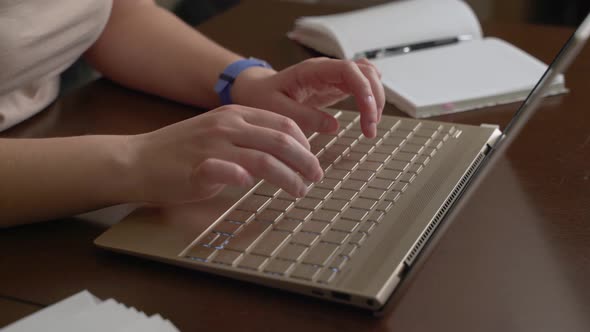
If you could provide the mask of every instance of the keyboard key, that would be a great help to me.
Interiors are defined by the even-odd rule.
[[[391,155],[400,149],[398,145],[391,145],[381,144],[376,148],[374,152],[384,154]]]
[[[281,190],[277,197],[280,199],[292,202],[294,202],[298,199],[297,198],[286,192]],[[305,184],[305,181],[304,182]]]
[[[369,155],[368,154],[367,161],[371,161],[381,163],[383,164],[387,162],[391,159],[391,155],[389,154],[387,154],[377,153],[376,152]]]
[[[330,196],[332,192],[330,189],[326,189],[318,187],[318,185],[317,185],[309,191],[306,195],[306,198],[313,198],[321,200],[325,200],[326,199]]]
[[[275,259],[276,260],[271,260],[266,266],[264,269],[265,272],[282,275],[285,275],[289,271],[292,266],[294,266],[294,263],[290,261]]]
[[[225,246],[225,248],[238,251],[243,252],[249,249],[259,238],[266,230],[270,228],[271,224],[269,223],[257,221],[252,221],[246,225],[242,231],[228,241],[228,242]]]
[[[379,162],[371,161],[367,161],[360,163],[358,169],[362,170],[366,170],[374,172],[378,172],[379,171],[383,168],[383,164]]]
[[[366,153],[354,152],[349,152],[343,156],[342,160],[347,160],[359,162],[359,163],[364,161],[366,158]]]
[[[297,231],[302,227],[303,223],[299,221],[291,219],[281,219],[281,220],[277,222],[273,229],[292,233]]]
[[[354,128],[352,128],[344,132],[342,136],[345,137],[351,137],[357,139],[358,139],[363,136],[363,133],[359,130],[361,129]]]
[[[283,247],[277,256],[277,257],[282,259],[294,261],[298,261],[302,256],[308,249],[308,247],[303,246],[291,243],[290,243]]]
[[[410,143],[403,145],[400,150],[400,151],[405,152],[417,154],[421,152],[421,151],[425,148],[421,145],[408,144]]]
[[[314,213],[312,216],[312,220],[326,222],[326,223],[330,223],[334,221],[338,214],[338,212],[336,211],[327,210],[323,208]]]
[[[198,244],[204,246],[208,247],[220,236],[218,235],[220,234],[211,232],[207,234],[200,240],[199,240]]]
[[[309,247],[313,245],[318,239],[319,238],[317,234],[311,233],[299,232],[294,235],[291,241],[293,243],[298,244]]]
[[[423,155],[419,155],[421,156],[418,156],[414,162],[414,163],[423,165],[427,165],[430,160],[430,157]]]
[[[223,234],[219,234],[219,235],[210,245],[210,247],[217,249],[223,249],[227,242],[231,237],[229,235]]]
[[[358,229],[358,232],[362,232],[368,234],[375,228],[376,224],[376,223],[369,221],[362,223],[361,225]]]
[[[342,183],[341,188],[346,189],[357,191],[361,191],[362,190],[367,186],[367,182],[351,179],[347,179]]]
[[[377,128],[380,129],[384,129],[389,131],[393,128],[396,128],[401,122],[401,121],[396,119],[387,117],[383,117],[379,123],[377,124]]]
[[[358,198],[351,202],[351,207],[357,209],[365,210],[369,211],[373,209],[377,203],[378,201],[379,200],[364,198]]]
[[[324,177],[320,182],[316,183],[315,187],[311,190],[317,189],[324,189],[330,191],[337,190],[340,186],[342,181],[339,179],[335,179]],[[308,194],[309,197],[313,197],[315,196],[310,196],[311,191]],[[314,198],[318,198],[320,197],[316,197]]]
[[[375,175],[379,178],[384,179],[392,181],[398,179],[401,175],[402,174],[400,171],[388,169],[385,169]]]
[[[284,218],[289,219],[291,219],[302,222],[306,221],[311,217],[312,213],[312,211],[299,208],[296,207],[287,212]]]
[[[320,242],[310,250],[303,260],[304,263],[323,266],[332,256],[340,246],[330,243]]]
[[[227,217],[225,217],[225,220],[240,223],[246,223],[250,221],[254,218],[254,213],[246,211],[234,210],[229,213]]]
[[[407,189],[408,185],[407,183],[403,182],[397,182],[393,185],[392,190],[400,192],[404,192]]]
[[[320,270],[320,267],[308,264],[298,264],[290,276],[294,278],[312,281],[316,276]]]
[[[228,265],[233,265],[243,254],[240,252],[228,250],[219,250],[217,254],[213,260],[214,263],[218,263]]]
[[[186,257],[193,259],[196,259],[202,261],[207,261],[214,255],[216,251],[215,249],[211,247],[207,247],[200,245],[195,245],[187,252]]]
[[[238,209],[240,210],[252,212],[256,213],[258,212],[267,205],[271,201],[269,197],[258,195],[251,195],[247,197],[246,197],[244,201],[243,201],[238,205]]]
[[[374,172],[359,169],[351,173],[350,178],[355,180],[359,180],[364,182],[368,182],[372,179],[374,178],[375,174]]]
[[[256,220],[270,223],[274,223],[282,217],[284,213],[280,211],[271,210],[269,209],[265,209],[255,217]]]
[[[387,192],[385,199],[386,201],[395,202],[400,199],[401,193],[402,192],[396,191],[392,191],[388,193]]]
[[[325,173],[324,179],[333,179],[340,180],[340,181],[344,179],[350,174],[350,170],[342,170],[337,168],[338,164],[336,164],[336,165]]]
[[[391,132],[390,137],[396,137],[404,139],[404,140],[408,138],[408,136],[413,132],[401,129],[397,129]]]
[[[346,153],[350,150],[350,146],[335,144],[326,149],[326,153],[332,153],[337,155],[340,156]]]
[[[238,267],[248,269],[255,270],[259,270],[260,268],[268,259],[267,257],[259,256],[255,255],[247,254],[241,261],[238,265]]]
[[[358,246],[354,244],[348,243],[341,247],[340,254],[349,258],[351,258],[356,252],[358,248]]]
[[[339,255],[338,255],[328,264],[329,268],[338,270],[339,272],[345,266],[349,259],[347,256]]]
[[[340,116],[337,118],[341,120],[346,120],[352,123],[356,122],[360,119],[360,115],[356,112],[341,112]]]
[[[376,210],[384,212],[388,212],[393,206],[393,202],[392,201],[384,200],[378,204],[376,208]]]
[[[404,152],[398,152],[392,157],[396,160],[408,162],[412,162],[417,156],[417,154]]]
[[[276,186],[267,182],[264,182],[256,189],[255,194],[258,195],[270,197],[274,197],[275,196],[279,193],[280,189]]]
[[[324,242],[333,243],[339,245],[343,244],[347,239],[349,237],[349,233],[341,231],[331,230],[329,230],[323,238],[322,236],[322,241]]]
[[[301,199],[296,203],[296,207],[299,208],[312,211],[317,209],[321,206],[322,202],[322,200],[308,197],[305,197]]]
[[[368,187],[370,188],[374,188],[384,190],[389,190],[393,184],[395,182],[389,179],[385,179],[379,178],[379,174],[377,174],[377,178],[374,179],[369,182]]]
[[[421,128],[417,130],[414,133],[415,136],[429,138],[433,137],[437,132],[437,130],[428,128]]]
[[[339,137],[335,143],[334,144],[347,146],[349,147],[354,145],[354,144],[359,140],[353,137]]]
[[[385,169],[389,169],[393,170],[402,171],[406,170],[407,167],[408,169],[409,163],[405,161],[391,160],[390,162],[385,165]]]
[[[425,147],[423,151],[422,152],[423,155],[426,155],[432,157],[436,154],[437,150],[433,148],[429,147]]]
[[[361,192],[360,197],[375,200],[379,200],[385,195],[386,191],[384,190],[372,188],[368,188]]]
[[[333,224],[331,230],[350,233],[354,231],[358,226],[359,223],[357,221],[342,219],[340,219]]]
[[[405,173],[400,177],[400,181],[408,183],[411,183],[416,177],[417,176],[413,173],[407,172],[409,173]]]
[[[350,237],[349,243],[360,245],[364,242],[367,236],[366,234],[361,232],[358,232],[354,234]]]
[[[396,129],[408,131],[413,131],[417,129],[421,126],[421,123],[420,122],[408,121],[402,121],[400,125]]]
[[[318,147],[323,148],[328,147],[328,146],[336,141],[336,137],[331,135],[319,134],[311,138],[310,142],[309,142],[311,147]]]
[[[286,200],[280,199],[273,199],[269,205],[268,205],[267,209],[278,211],[285,212],[292,208],[294,206],[294,202]]]
[[[341,170],[349,172],[355,170],[358,166],[358,161],[341,159],[341,160],[333,165],[334,170]],[[340,178],[338,179],[342,179],[344,178]]]
[[[380,132],[378,129],[377,136],[374,138],[368,138],[364,136],[361,137],[357,145],[367,145],[373,147],[373,148],[378,145],[383,141],[383,138],[381,137],[385,131],[381,130]]]
[[[221,221],[215,225],[213,231],[218,233],[222,233],[230,235],[232,235],[236,233],[241,229],[243,224],[228,222],[230,221]]]
[[[276,231],[271,231],[264,236],[258,243],[256,247],[252,251],[252,253],[263,256],[273,256],[282,245],[291,237],[291,233]]]
[[[358,194],[359,193],[353,190],[344,189],[340,189],[340,190],[335,191],[332,196],[333,200],[343,200],[350,201],[355,198]],[[328,204],[328,202],[325,203]]]
[[[329,210],[337,212],[343,211],[349,204],[350,202],[347,200],[329,199],[331,200],[326,201],[323,207],[323,209]]]
[[[360,221],[368,214],[368,210],[353,208],[351,207],[346,210],[341,214],[341,218],[347,219],[355,221]]]
[[[318,160],[320,164],[320,167],[325,171],[340,158],[340,154],[332,152],[326,151],[318,157]]]
[[[351,151],[365,154],[372,153],[375,148],[375,147],[371,145],[361,144],[362,141],[359,141],[359,144],[357,144],[351,148]]]
[[[303,229],[302,227],[301,231],[306,232],[321,234],[322,233],[327,229],[329,225],[328,223],[311,220],[303,224]]]
[[[424,167],[422,165],[418,164],[413,164],[408,168],[408,172],[415,173],[413,174],[418,174],[422,171]]]
[[[329,269],[324,269],[320,274],[317,281],[321,283],[330,283],[336,276],[338,271],[331,269],[327,268]]]
[[[402,145],[406,140],[405,138],[394,136],[389,136],[382,142],[382,146],[392,146],[397,148],[398,147]]]
[[[427,145],[430,141],[432,139],[425,137],[414,136],[409,139],[408,138],[408,143],[414,145],[423,146]]]
[[[375,210],[370,213],[367,219],[367,221],[377,222],[378,223],[383,219],[384,215],[385,215],[383,211]]]

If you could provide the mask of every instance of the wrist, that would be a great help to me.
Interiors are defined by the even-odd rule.
[[[138,170],[139,163],[137,160],[138,150],[135,136],[115,135],[113,136],[107,136],[105,140],[105,150],[107,151],[106,166],[104,169],[106,173],[102,182],[104,194],[106,198],[111,200],[111,204],[133,203],[140,202],[142,197],[141,190],[141,182]]]
[[[257,93],[251,92],[251,88],[259,84],[266,79],[275,75],[276,71],[272,68],[256,67],[251,67],[241,73],[235,80],[231,90],[231,98],[234,103],[247,106],[256,106],[253,102],[253,97],[257,97]]]
[[[242,77],[241,81],[244,81],[244,77],[252,78],[253,73],[259,73],[254,76],[259,76],[260,71],[254,69],[256,68],[271,69],[271,73],[274,73],[269,64],[261,60],[254,58],[250,58],[246,59],[241,59],[229,64],[220,74],[218,80],[215,85],[214,90],[218,94],[221,105],[233,104],[237,103],[234,99],[235,94],[234,89],[235,84],[238,78]],[[268,71],[264,71],[267,73],[268,76]]]

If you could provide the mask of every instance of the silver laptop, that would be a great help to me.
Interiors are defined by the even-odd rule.
[[[312,134],[310,144],[325,171],[325,177],[321,182],[310,184],[311,189],[305,198],[295,199],[276,187],[262,181],[249,190],[228,188],[217,197],[204,201],[172,208],[141,208],[97,238],[95,243],[103,248],[329,300],[375,310],[383,307],[437,227],[445,218],[467,188],[481,178],[537,108],[551,81],[568,66],[581,49],[590,34],[590,15],[566,44],[502,134],[496,126],[476,126],[384,116],[378,126],[378,138],[366,139],[359,129],[359,115],[355,112],[327,110],[336,116],[342,127],[337,135]]]

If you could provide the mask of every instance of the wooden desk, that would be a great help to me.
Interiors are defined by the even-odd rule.
[[[14,300],[0,297],[0,328],[1,328],[20,319],[33,313],[43,308],[42,306],[35,305],[21,302]]]
[[[85,288],[102,298],[112,297],[149,313],[159,312],[183,330],[296,331],[576,331],[590,331],[590,203],[590,133],[588,129],[590,114],[590,48],[586,48],[568,73],[567,81],[572,93],[547,100],[481,187],[472,195],[466,208],[454,219],[445,224],[407,279],[396,292],[384,318],[377,319],[360,310],[149,261],[101,251],[91,244],[106,226],[75,220],[62,220],[0,231],[0,293],[44,304],[52,303]],[[10,136],[46,136],[99,133],[133,133],[145,131],[191,116],[194,110],[126,90],[106,81],[99,81],[58,100],[51,110],[4,134]],[[281,68],[308,57],[309,52],[286,39],[284,35],[297,16],[331,12],[333,8],[287,3],[254,2],[243,4],[203,25],[201,29],[214,39],[246,55],[264,58]],[[548,63],[572,30],[539,26],[486,24],[485,33],[505,38]],[[505,124],[517,106],[508,106],[444,116],[441,120],[478,124],[483,122]],[[389,105],[388,114],[400,114]]]

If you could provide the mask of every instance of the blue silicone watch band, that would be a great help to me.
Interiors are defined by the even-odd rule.
[[[231,93],[230,95],[232,85],[239,74],[246,69],[253,67],[258,67],[271,68],[271,66],[267,63],[265,61],[253,58],[247,59],[242,59],[232,63],[226,67],[226,68],[220,75],[218,80],[215,85],[214,90],[219,95],[222,105],[232,104]]]

